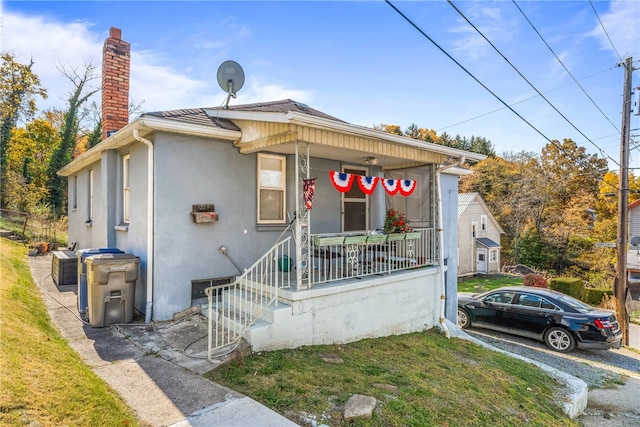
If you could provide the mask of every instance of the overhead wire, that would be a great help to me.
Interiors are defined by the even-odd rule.
[[[599,23],[616,54],[620,62],[621,60],[622,62],[622,58],[621,56],[618,52],[603,24],[595,7],[592,1],[590,0],[589,1],[589,2],[596,16]]]
[[[429,41],[452,61],[468,75],[488,92],[502,104],[548,142],[560,150],[564,152],[564,150],[558,142],[548,137],[540,130],[516,111],[494,92],[458,61],[434,40],[414,22],[394,5],[390,0],[384,0],[388,5],[406,21],[425,38]]]
[[[455,126],[469,122],[477,119],[497,112],[505,109],[505,107],[500,107],[500,108],[492,110],[474,117],[442,127],[437,130],[438,132],[449,128]],[[533,99],[538,98],[538,95],[534,95],[511,104],[509,105],[514,106],[520,104]],[[606,69],[590,75],[583,78],[582,80],[584,80],[595,76],[611,70],[613,66]],[[573,84],[574,83],[567,83],[567,84],[560,86],[545,92],[547,94],[560,89],[564,88]]]
[[[574,76],[555,52],[540,33],[525,13],[516,2],[515,0],[512,0],[513,3],[523,16],[524,18],[529,24],[542,41],[573,80],[591,102],[605,118],[616,130],[616,131],[620,132],[619,128],[613,123],[592,98]]]
[[[606,157],[616,164],[618,163],[607,154],[594,142],[585,134],[570,120],[546,97],[533,85],[511,61],[485,36],[483,32],[479,30],[453,2],[452,0],[446,0],[462,18],[487,42],[511,67],[542,99],[570,125],[588,141],[601,153],[603,157]]]
[[[452,56],[407,16],[401,11],[389,0],[384,1],[422,35],[451,60],[468,75],[479,84],[495,98],[543,138],[550,143],[555,145],[556,143],[516,111],[499,96],[494,92]]]

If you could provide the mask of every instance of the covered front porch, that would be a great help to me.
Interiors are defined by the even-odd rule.
[[[275,112],[238,111],[230,109],[210,112],[216,117],[232,119],[242,130],[242,138],[234,144],[241,154],[256,155],[258,160],[258,230],[281,233],[272,247],[231,284],[214,286],[206,289],[210,327],[210,355],[244,337],[254,349],[274,349],[298,345],[348,341],[364,337],[407,332],[433,326],[437,323],[444,268],[440,254],[438,176],[441,165],[462,163],[467,152],[348,124],[332,118],[321,117],[297,111]],[[385,214],[392,208],[405,213],[409,227],[400,232],[385,230]],[[337,330],[355,316],[363,319],[362,327],[344,334]],[[386,184],[397,185],[401,182],[417,183],[415,190],[400,194],[387,188]],[[268,200],[277,200],[277,207],[269,211],[270,221],[261,221]],[[354,175],[379,186],[367,188],[352,183]],[[344,188],[329,180],[337,175],[354,185]],[[402,301],[390,302],[397,291]],[[262,170],[261,158],[271,165]],[[307,184],[314,181],[310,198]],[[301,104],[296,107],[304,111],[306,106]],[[284,315],[288,320],[277,322]],[[335,311],[330,307],[345,307]]]

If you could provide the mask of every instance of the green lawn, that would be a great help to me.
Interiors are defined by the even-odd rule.
[[[523,285],[523,277],[508,275],[495,275],[491,276],[477,276],[458,280],[458,292],[466,292],[479,293],[505,286],[519,286]]]
[[[134,414],[117,393],[99,378],[79,357],[51,323],[46,307],[32,278],[26,258],[27,248],[0,237],[0,426],[141,426]]]
[[[359,341],[340,345],[303,347],[293,350],[255,353],[205,374],[209,378],[247,395],[304,426],[311,420],[334,427],[347,426],[497,426],[575,426],[579,424],[565,417],[557,404],[563,399],[556,395],[556,381],[535,366],[485,348],[464,340],[446,338],[434,328],[426,332]],[[344,403],[355,393],[374,397],[378,403],[371,419],[359,419],[347,424],[343,418]]]

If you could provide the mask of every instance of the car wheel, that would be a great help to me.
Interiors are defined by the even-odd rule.
[[[555,351],[562,352],[568,352],[572,351],[575,347],[576,343],[575,339],[570,332],[563,328],[557,327],[552,327],[545,333],[544,338],[546,345],[551,349]]]
[[[459,308],[458,307],[457,316],[457,323],[460,328],[465,329],[469,328],[470,326],[470,318],[468,314],[465,309]]]

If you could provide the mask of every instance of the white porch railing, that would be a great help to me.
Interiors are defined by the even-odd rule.
[[[311,235],[308,254],[310,258],[307,281],[309,289],[318,284],[375,275],[389,274],[396,271],[437,265],[436,229],[430,228],[402,234],[323,234]],[[208,355],[209,359],[228,351],[232,351],[243,335],[272,304],[278,306],[278,289],[294,287],[300,289],[296,284],[295,266],[293,262],[295,258],[290,236],[275,245],[232,283],[213,286],[205,289],[208,300]]]
[[[310,273],[310,285],[351,278],[358,278],[370,275],[388,274],[397,271],[433,265],[437,264],[436,237],[436,231],[432,228],[427,229],[417,229],[409,233],[387,234],[317,234],[311,236],[310,248],[309,252],[312,259]]]
[[[211,360],[214,356],[214,352],[221,353],[232,351],[239,342],[244,332],[255,323],[258,318],[267,310],[271,304],[278,305],[278,289],[286,287],[290,287],[292,282],[291,274],[293,269],[291,254],[291,236],[277,243],[264,255],[233,282],[229,284],[223,284],[204,289],[208,299],[208,356]]]

